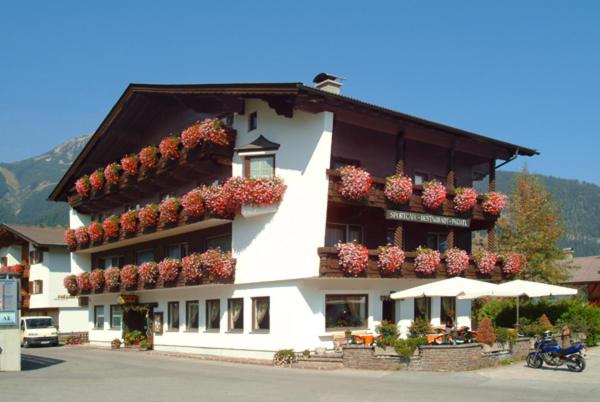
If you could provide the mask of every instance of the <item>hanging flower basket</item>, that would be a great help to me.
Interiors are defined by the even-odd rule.
[[[120,217],[119,221],[121,229],[125,234],[132,234],[137,232],[137,215],[136,211],[129,210],[131,211],[124,212]]]
[[[96,192],[97,192],[101,191],[104,187],[106,181],[104,175],[103,171],[102,169],[98,169],[92,173],[89,177],[89,181],[92,189]]]
[[[98,269],[94,269],[90,274],[90,281],[93,290],[98,291],[96,290],[101,290],[104,286],[105,279],[104,278],[104,270]]]
[[[130,176],[136,176],[139,172],[139,168],[140,160],[137,154],[130,154],[123,157],[120,162],[122,168],[125,173]]]
[[[453,202],[455,211],[461,213],[465,213],[473,209],[477,203],[477,197],[478,195],[475,189],[471,188],[459,187],[455,189],[455,196]]]
[[[157,167],[159,159],[159,152],[157,146],[147,146],[140,151],[138,157],[139,155],[139,160],[142,166],[146,169],[154,169]]]
[[[215,144],[220,145],[227,145],[231,142],[232,136],[227,128],[223,122],[216,118],[211,119],[205,119],[200,125],[200,135],[204,141]]]
[[[158,268],[160,277],[165,283],[169,283],[174,282],[177,278],[181,264],[180,260],[171,258],[166,258],[158,263]]]
[[[145,286],[150,286],[155,285],[159,277],[159,273],[158,266],[155,262],[145,262],[139,266],[138,271],[138,278],[140,282]]]
[[[526,264],[526,259],[524,255],[517,253],[513,252],[509,252],[502,255],[502,270],[504,274],[511,275],[516,275],[520,273],[524,268]]]
[[[85,175],[84,175],[75,182],[75,189],[78,194],[81,198],[87,198],[90,194],[91,188],[89,176]]]
[[[67,275],[63,280],[63,284],[65,288],[68,292],[70,294],[76,294],[79,289],[77,282],[77,277],[74,275]]]
[[[181,204],[180,198],[175,197],[171,197],[162,201],[158,207],[160,223],[165,224],[172,224],[178,222],[179,215],[179,211]]]
[[[426,275],[431,275],[435,272],[441,261],[441,256],[439,251],[424,247],[418,247],[416,251],[417,254],[415,258],[414,264],[415,268],[415,272],[420,273]]]
[[[148,204],[139,210],[137,215],[141,229],[146,229],[151,227],[155,227],[158,223],[159,218],[158,209],[158,205],[154,204]]]
[[[232,278],[235,266],[235,261],[232,257],[231,252],[224,253],[219,249],[210,249],[201,254],[202,265],[210,276],[220,279],[228,279]]]
[[[77,239],[76,235],[75,230],[71,229],[67,229],[64,233],[64,239],[66,243],[69,250],[73,251],[77,249]]]
[[[180,138],[174,135],[169,135],[171,136],[166,137],[160,142],[159,146],[159,150],[162,158],[169,160],[177,160],[180,156],[179,146],[180,142]]]
[[[359,200],[367,196],[372,186],[372,179],[370,174],[365,170],[355,166],[347,165],[337,170],[341,176],[341,180],[338,187],[341,195],[350,200]]]
[[[198,283],[201,279],[203,275],[202,269],[203,259],[202,254],[194,253],[190,255],[185,257],[181,261],[182,269],[182,273],[186,283]]]
[[[88,246],[90,241],[90,238],[86,227],[81,227],[75,230],[75,236],[77,240],[77,243],[78,247],[83,248]]]
[[[344,272],[348,275],[354,276],[356,277],[364,273],[368,265],[368,249],[362,245],[354,243],[338,243],[336,246],[338,253],[339,264]]]
[[[120,275],[120,280],[123,285],[127,288],[133,288],[137,285],[138,271],[138,266],[131,264],[129,264],[124,266],[121,270]]]
[[[397,175],[390,176],[386,178],[384,193],[385,197],[395,204],[403,204],[407,202],[410,198],[413,192],[413,183],[411,178],[405,176],[400,174],[395,174]]]
[[[181,204],[186,215],[193,217],[199,217],[204,213],[205,209],[204,203],[204,199],[202,195],[202,189],[197,188],[190,191],[182,197]]]
[[[102,228],[106,237],[113,239],[119,237],[119,232],[120,226],[119,219],[116,215],[112,215],[104,220],[102,224]]]
[[[206,208],[211,215],[226,219],[231,219],[235,216],[235,211],[229,198],[225,196],[224,192],[222,190],[222,186],[216,185],[209,186],[203,186],[200,188],[204,199]]]
[[[120,269],[116,267],[110,267],[104,271],[104,275],[105,285],[108,289],[113,290],[114,290],[120,287]]]
[[[496,216],[499,215],[506,205],[508,199],[506,195],[498,192],[489,192],[483,194],[483,200],[482,207],[485,213]]]
[[[451,248],[446,251],[445,255],[446,259],[446,270],[448,275],[453,276],[459,275],[464,272],[468,268],[469,264],[469,256],[467,252],[463,250],[456,248]]]
[[[476,252],[473,257],[479,273],[484,274],[484,275],[491,274],[494,270],[497,262],[498,256],[495,252],[493,252],[486,250],[481,250],[483,251]]]
[[[377,265],[381,272],[390,274],[400,272],[403,264],[405,260],[405,254],[401,248],[390,244],[378,247],[378,260]]]
[[[92,285],[90,279],[90,273],[88,272],[84,272],[77,275],[76,279],[78,288],[82,293],[88,292],[92,289]]]
[[[436,180],[431,180],[423,184],[422,203],[426,208],[434,210],[440,208],[443,204],[447,197],[446,188],[442,183]]]
[[[121,171],[121,167],[118,163],[114,162],[106,166],[104,170],[104,176],[106,180],[106,182],[110,185],[115,185],[119,183],[119,180]]]
[[[181,142],[184,148],[190,150],[194,148],[199,144],[202,139],[201,130],[201,126],[200,122],[197,122],[192,125],[181,132]]]
[[[101,243],[104,237],[104,232],[103,228],[101,224],[97,222],[93,222],[88,226],[87,230],[90,240],[94,243]]]

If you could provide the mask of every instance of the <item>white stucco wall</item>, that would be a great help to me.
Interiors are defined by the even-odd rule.
[[[248,100],[246,104],[246,114],[235,118],[234,125],[238,133],[236,146],[244,145],[253,141],[260,135],[281,145],[276,154],[276,174],[284,179],[287,189],[282,202],[275,213],[249,218],[236,216],[232,228],[232,249],[237,260],[236,273],[236,284],[318,276],[318,263],[317,248],[322,245],[325,234],[328,183],[326,171],[330,163],[333,115],[329,112],[316,114],[295,111],[293,118],[280,117],[264,101]],[[243,159],[236,154],[233,160],[233,176],[243,176]],[[248,113],[257,112],[258,128],[247,133]]]
[[[74,253],[70,253],[70,259],[71,273],[76,274],[87,271],[87,272],[91,271],[91,254]],[[91,222],[90,216],[81,214],[71,208],[69,214],[69,223],[71,229],[76,229],[82,226],[88,226]]]

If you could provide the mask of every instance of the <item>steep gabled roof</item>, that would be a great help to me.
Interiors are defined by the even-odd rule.
[[[571,277],[564,283],[583,283],[600,282],[600,256],[589,256],[587,257],[577,257],[573,259],[573,265],[576,267],[570,271]]]
[[[12,224],[0,224],[0,231],[5,231],[10,233],[17,237],[29,242],[38,247],[57,246],[66,246],[66,242],[64,240],[64,228],[47,227]]]

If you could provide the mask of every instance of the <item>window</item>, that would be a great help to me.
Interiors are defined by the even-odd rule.
[[[430,323],[431,318],[430,311],[431,303],[431,299],[428,297],[424,297],[420,298],[414,298],[414,319],[420,318]]]
[[[169,302],[168,305],[168,330],[171,331],[178,331],[179,329],[179,302]]]
[[[186,331],[198,331],[199,325],[199,301],[186,301]]]
[[[243,298],[236,298],[234,299],[228,299],[228,311],[229,331],[242,331],[244,318],[243,317]]]
[[[256,298],[252,298],[253,314],[253,318],[252,331],[268,331],[270,328],[270,297],[258,297]]]
[[[249,115],[248,120],[248,132],[256,129],[257,127],[257,112],[253,112]]]
[[[327,224],[326,228],[326,232],[325,247],[331,247],[335,246],[339,242],[350,242],[354,241],[359,243],[363,243],[363,238],[362,227],[357,225],[335,224]]]
[[[359,160],[340,157],[335,157],[335,155],[332,159],[331,168],[334,169],[338,169],[344,166],[351,165],[351,166],[360,167],[361,165],[360,161]]]
[[[154,250],[150,249],[148,250],[144,250],[136,252],[136,265],[140,265],[145,262],[151,262],[155,261]]]
[[[94,328],[97,329],[103,329],[104,327],[104,306],[102,305],[98,305],[94,306]]]
[[[111,267],[122,267],[124,264],[124,257],[122,256],[108,256],[104,257],[100,257],[98,265],[102,268],[107,269]]]
[[[326,309],[325,313],[326,323],[327,330],[334,330],[342,328],[367,328],[367,311],[368,295],[326,295]]]
[[[428,232],[427,235],[427,247],[432,249],[437,250],[443,253],[447,250],[447,233],[442,233]]]
[[[441,297],[441,324],[444,325],[451,322],[453,327],[455,324],[456,300],[456,298],[452,297]]]
[[[206,249],[214,249],[218,248],[222,251],[226,252],[231,250],[231,235],[225,235],[209,238],[206,241]]]
[[[428,175],[424,173],[420,173],[416,172],[414,176],[414,185],[421,185],[428,180]]]
[[[187,256],[188,254],[188,243],[178,243],[180,244],[175,244],[167,246],[166,252],[166,256],[172,258],[176,259],[180,259]]]
[[[0,266],[7,266],[8,264],[8,260],[6,256],[4,256],[0,258]]]
[[[387,228],[386,231],[386,243],[395,244],[395,233],[396,229],[394,228]]]
[[[123,312],[122,314],[122,307],[119,305],[111,305],[110,308],[110,327],[113,329],[117,329],[121,328]]]
[[[35,250],[30,251],[29,256],[30,265],[31,264],[35,264],[42,263],[43,261],[43,251],[37,249]]]
[[[261,177],[265,177],[270,178],[275,175],[275,155],[268,155],[266,156],[249,156],[245,157],[245,176],[250,178]]]
[[[32,286],[31,293],[34,294],[42,294],[43,292],[43,281],[41,280],[33,280],[35,281],[31,282]]]
[[[216,299],[217,300],[206,300],[206,330],[220,330],[220,300]]]

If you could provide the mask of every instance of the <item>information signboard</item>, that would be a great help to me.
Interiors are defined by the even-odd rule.
[[[0,325],[16,325],[17,321],[18,305],[19,301],[18,292],[18,281],[14,279],[0,279]]]

